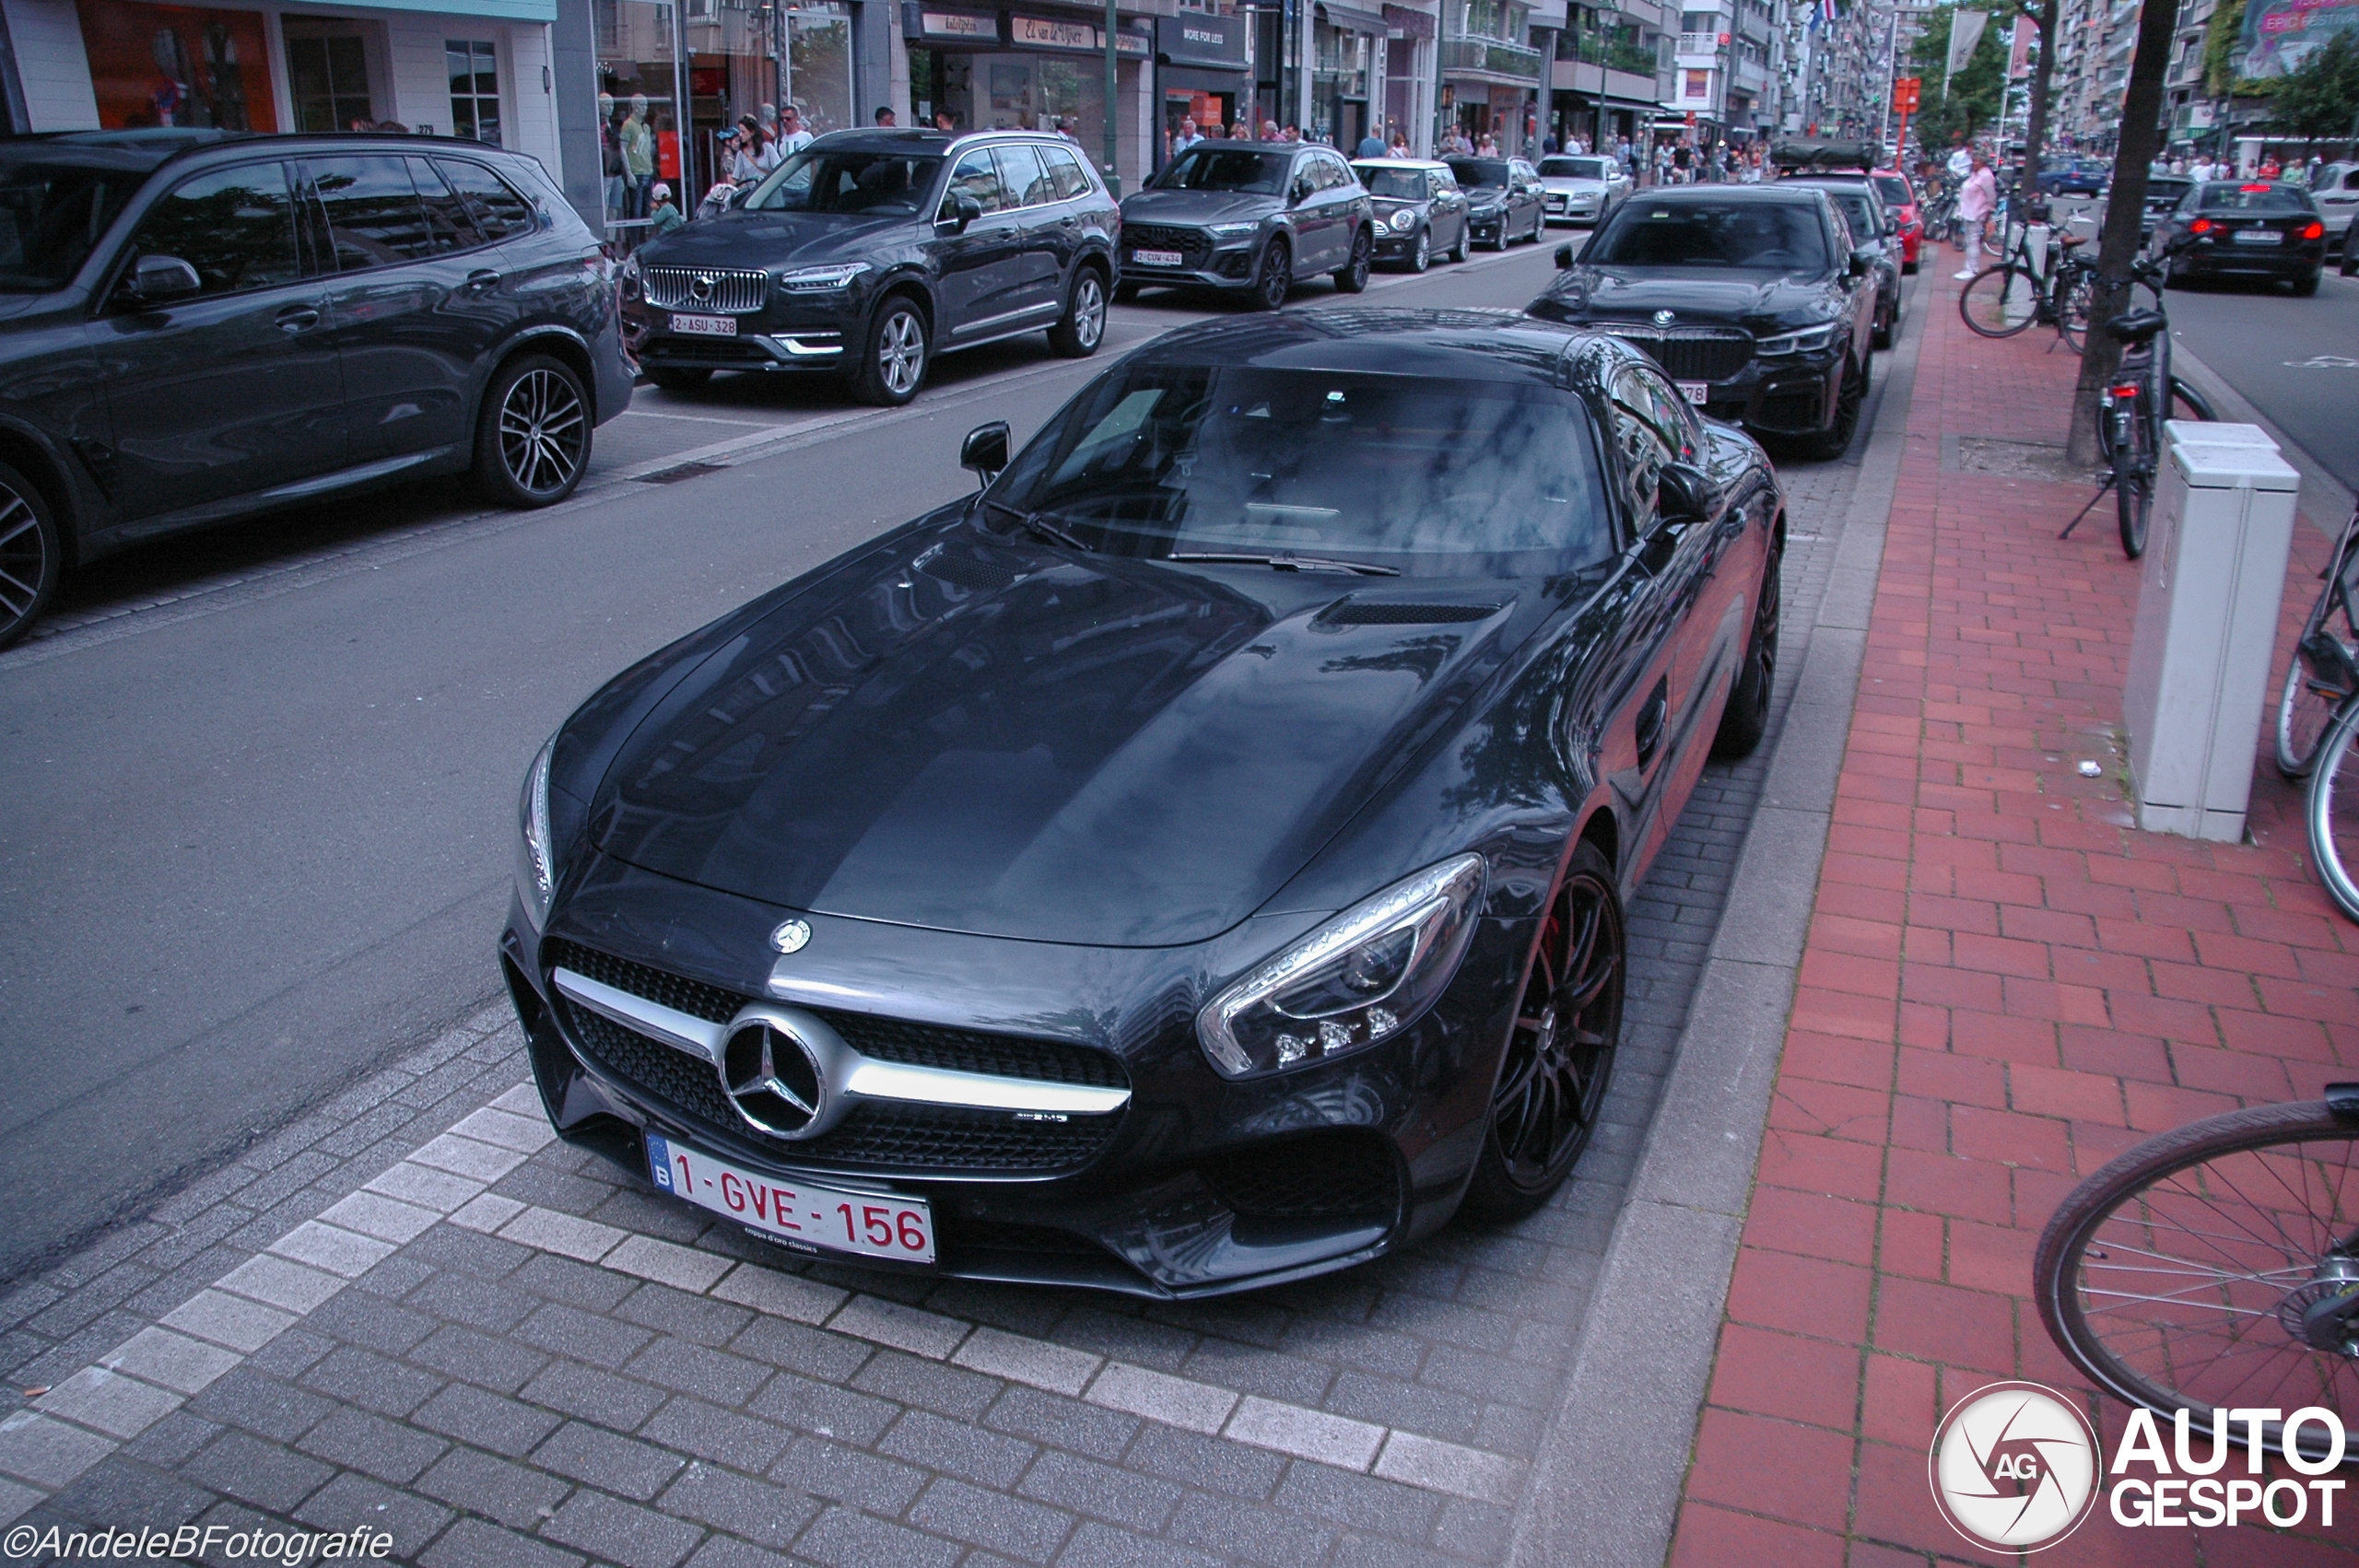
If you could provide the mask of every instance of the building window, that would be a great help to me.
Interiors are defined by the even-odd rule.
[[[375,118],[369,83],[364,40],[357,35],[300,36],[290,31],[285,41],[296,131],[317,133],[345,131],[359,121],[373,127]]]
[[[496,46],[491,41],[446,41],[453,136],[478,140],[493,146],[502,146]]]

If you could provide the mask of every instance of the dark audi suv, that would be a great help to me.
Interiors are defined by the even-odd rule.
[[[1115,271],[1116,205],[1073,142],[1039,134],[878,130],[831,133],[789,158],[729,211],[677,229],[640,249],[624,266],[624,304],[640,361],[656,385],[674,391],[701,385],[716,369],[846,374],[861,400],[889,407],[914,398],[934,356],[1044,329],[1056,353],[1086,357],[1098,347]]]
[[[414,136],[270,136],[152,129],[0,139],[0,646],[24,632],[50,597],[62,569],[159,534],[395,479],[471,470],[492,497],[516,506],[544,506],[571,494],[590,457],[593,427],[628,407],[632,380],[621,352],[612,270],[600,244],[534,160],[471,142]]]
[[[1373,206],[1343,157],[1323,146],[1203,140],[1174,159],[1144,188],[1122,200],[1121,298],[1128,298],[1143,285],[1161,284],[1240,292],[1258,308],[1276,310],[1294,283],[1327,273],[1344,293],[1364,289],[1374,256]]]
[[[1879,295],[1872,252],[1852,250],[1845,223],[1827,193],[1801,183],[1755,187],[1705,186],[1643,192],[1619,205],[1576,256],[1572,245],[1558,247],[1559,275],[1528,310],[1544,320],[1595,326],[1645,349],[1661,364],[1690,404],[1760,435],[1794,438],[1810,456],[1838,458],[1851,442],[1866,396]]]

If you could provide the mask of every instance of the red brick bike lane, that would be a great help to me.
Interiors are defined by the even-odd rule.
[[[2022,1558],[1975,1549],[1938,1514],[1928,1483],[1928,1447],[1942,1412],[1983,1383],[2023,1377],[2071,1391],[2091,1410],[2110,1454],[2127,1411],[2093,1395],[2048,1340],[2030,1299],[2030,1262],[2041,1226],[2080,1178],[2149,1135],[2237,1106],[2313,1096],[2359,1063],[2359,928],[2341,919],[2307,871],[2299,792],[2257,756],[2248,843],[2222,846],[2134,830],[2125,798],[2121,696],[2141,568],[2121,555],[2109,497],[2068,541],[2057,538],[2092,486],[1973,471],[1979,440],[2061,444],[2079,362],[2043,331],[1996,343],[1969,333],[1945,275],[1931,295],[1851,732],[1788,1036],[1670,1561],[1679,1568],[1890,1568],[1937,1562],[2349,1568],[2359,1557],[2359,1521],[2339,1507],[2334,1528],[2125,1528],[2100,1511],[2056,1549]],[[2298,531],[2276,666],[2280,669],[2330,544],[2309,525]]]

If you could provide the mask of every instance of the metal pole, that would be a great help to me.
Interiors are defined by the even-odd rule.
[[[1117,114],[1118,94],[1118,62],[1117,41],[1119,27],[1117,0],[1107,0],[1106,12],[1104,107],[1104,171],[1109,192],[1118,198],[1121,193],[1118,167],[1119,142]]]
[[[1879,131],[1879,147],[1884,143],[1890,129],[1894,84],[1896,79],[1896,34],[1899,12],[1895,2],[1891,20],[1887,44],[1887,85]]]

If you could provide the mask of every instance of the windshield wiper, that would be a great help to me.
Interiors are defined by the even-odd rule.
[[[1094,548],[1052,520],[1058,515],[1046,509],[1028,512],[994,501],[985,504],[1015,519],[1019,525],[1041,536],[1083,553],[1094,553]]]
[[[1397,568],[1337,558],[1237,552],[1174,552],[1164,557],[1174,562],[1260,565],[1282,571],[1337,571],[1360,575],[1392,577],[1402,575]]]

